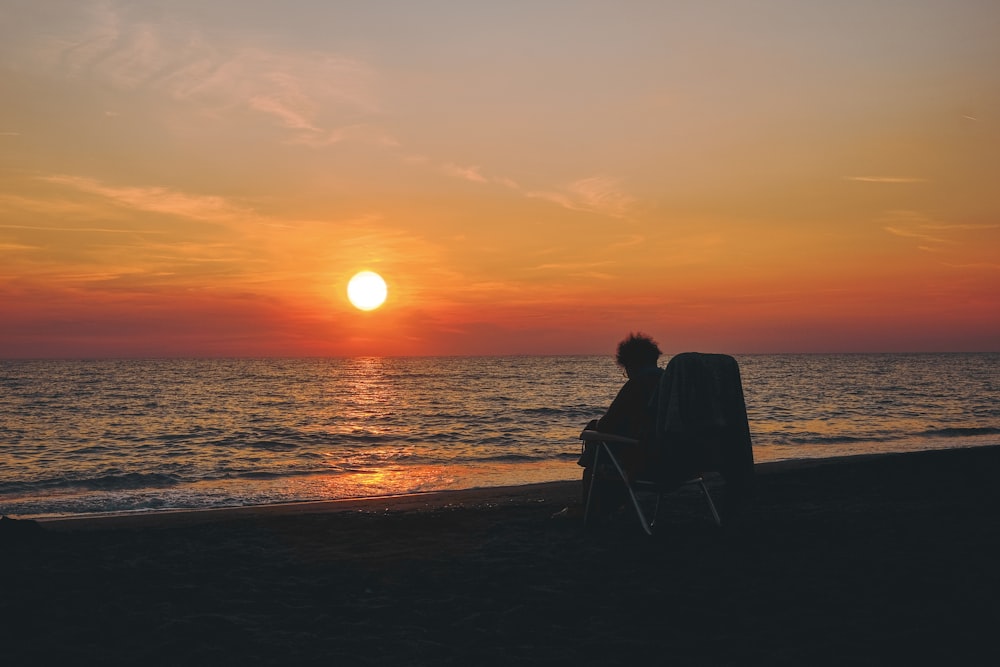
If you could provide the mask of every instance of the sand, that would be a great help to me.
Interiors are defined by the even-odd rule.
[[[678,493],[653,538],[646,538],[629,515],[597,531],[584,530],[578,518],[553,518],[553,514],[578,500],[578,485],[565,483],[369,500],[43,522],[0,531],[2,664],[243,665],[617,665],[649,660],[674,665],[1000,664],[994,635],[1000,564],[1000,489],[1000,446],[758,467],[756,502],[742,525],[719,530],[697,494]]]

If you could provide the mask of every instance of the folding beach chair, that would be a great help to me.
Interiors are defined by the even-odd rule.
[[[645,532],[651,536],[664,495],[686,485],[700,486],[716,524],[720,525],[738,513],[748,499],[753,475],[753,460],[749,427],[738,364],[732,356],[717,354],[683,353],[673,357],[667,365],[649,407],[655,415],[655,425],[649,438],[635,439],[593,430],[583,430],[581,440],[595,443],[595,453],[585,513],[585,523],[593,520],[596,483],[605,470],[624,483],[628,497]],[[719,472],[725,481],[725,500],[721,517],[703,476],[710,472]],[[652,519],[648,519],[637,494],[644,492],[656,493],[656,503]],[[625,460],[642,462],[639,466],[625,464]]]

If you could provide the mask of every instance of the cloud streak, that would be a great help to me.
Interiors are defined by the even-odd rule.
[[[237,220],[254,220],[258,217],[251,209],[240,206],[222,197],[190,194],[162,187],[119,187],[106,185],[96,180],[82,177],[65,175],[53,175],[40,178],[44,181],[73,189],[83,193],[99,196],[121,206],[147,212],[177,216],[201,221],[222,222]]]
[[[923,178],[909,177],[881,176],[845,176],[845,180],[857,182],[889,184],[907,184],[924,183],[928,180]]]
[[[0,229],[41,231],[89,233],[118,234],[164,234],[165,232],[158,230],[142,230],[118,228],[84,227],[76,227],[25,225],[0,224]],[[26,248],[29,246],[22,246]]]
[[[449,163],[443,166],[444,171],[448,174],[458,178],[477,183],[487,183],[488,179],[482,175],[480,167],[476,166],[471,166],[465,167]]]
[[[890,234],[900,237],[914,239],[924,244],[917,247],[921,250],[931,252],[938,252],[949,246],[957,246],[964,243],[953,236],[963,233],[986,231],[1000,229],[1000,224],[949,223],[937,221],[927,217],[916,211],[891,211],[882,220],[884,230]]]
[[[516,181],[506,176],[485,176],[480,166],[462,166],[451,163],[444,163],[440,167],[443,172],[453,177],[472,182],[484,184],[496,184],[517,192],[528,198],[544,200],[569,210],[607,216],[620,219],[627,219],[631,214],[636,204],[636,199],[625,192],[617,178],[602,175],[583,178],[555,190],[534,190],[523,187]],[[429,157],[409,155],[404,160],[413,163],[429,163]]]
[[[891,234],[902,237],[917,239],[926,243],[939,244],[952,244],[956,243],[955,241],[932,235],[926,231],[934,228],[922,225],[919,225],[911,229],[895,226],[887,226],[883,229]]]
[[[527,196],[549,201],[570,210],[599,214],[621,219],[628,218],[637,201],[623,190],[618,179],[606,176],[594,176],[578,180],[557,191],[538,191],[526,192]]]

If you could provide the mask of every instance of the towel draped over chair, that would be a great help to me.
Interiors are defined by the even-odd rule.
[[[749,425],[739,368],[735,359],[729,355],[694,353],[689,352],[674,356],[668,364],[650,404],[656,415],[652,442],[647,444],[655,455],[657,468],[654,473],[657,479],[665,482],[673,478],[685,478],[708,471],[719,471],[729,485],[747,486],[753,473],[753,458]]]
[[[725,481],[725,498],[721,520],[729,521],[737,517],[748,502],[752,490],[753,459],[751,438],[739,367],[735,359],[729,355],[687,352],[673,356],[663,373],[648,406],[652,426],[646,430],[647,434],[637,440],[586,429],[581,435],[582,440],[599,443],[598,456],[603,452],[611,461],[625,485],[645,530],[650,533],[654,520],[648,523],[635,493],[651,486],[657,493],[658,501],[665,494],[683,484],[700,484],[715,518],[719,518],[703,478],[705,472],[719,472]],[[586,517],[590,512],[590,497]]]

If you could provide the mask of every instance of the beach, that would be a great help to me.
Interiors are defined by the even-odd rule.
[[[5,665],[92,664],[601,665],[648,660],[679,665],[996,664],[1000,656],[993,639],[1000,550],[999,446],[757,465],[755,502],[738,526],[716,528],[699,494],[683,492],[673,495],[652,539],[643,535],[634,517],[626,515],[598,530],[585,530],[579,517],[553,516],[566,506],[579,511],[579,484],[566,482],[337,502],[305,503],[194,512],[160,512],[7,524],[1,534],[3,636],[0,654]]]

